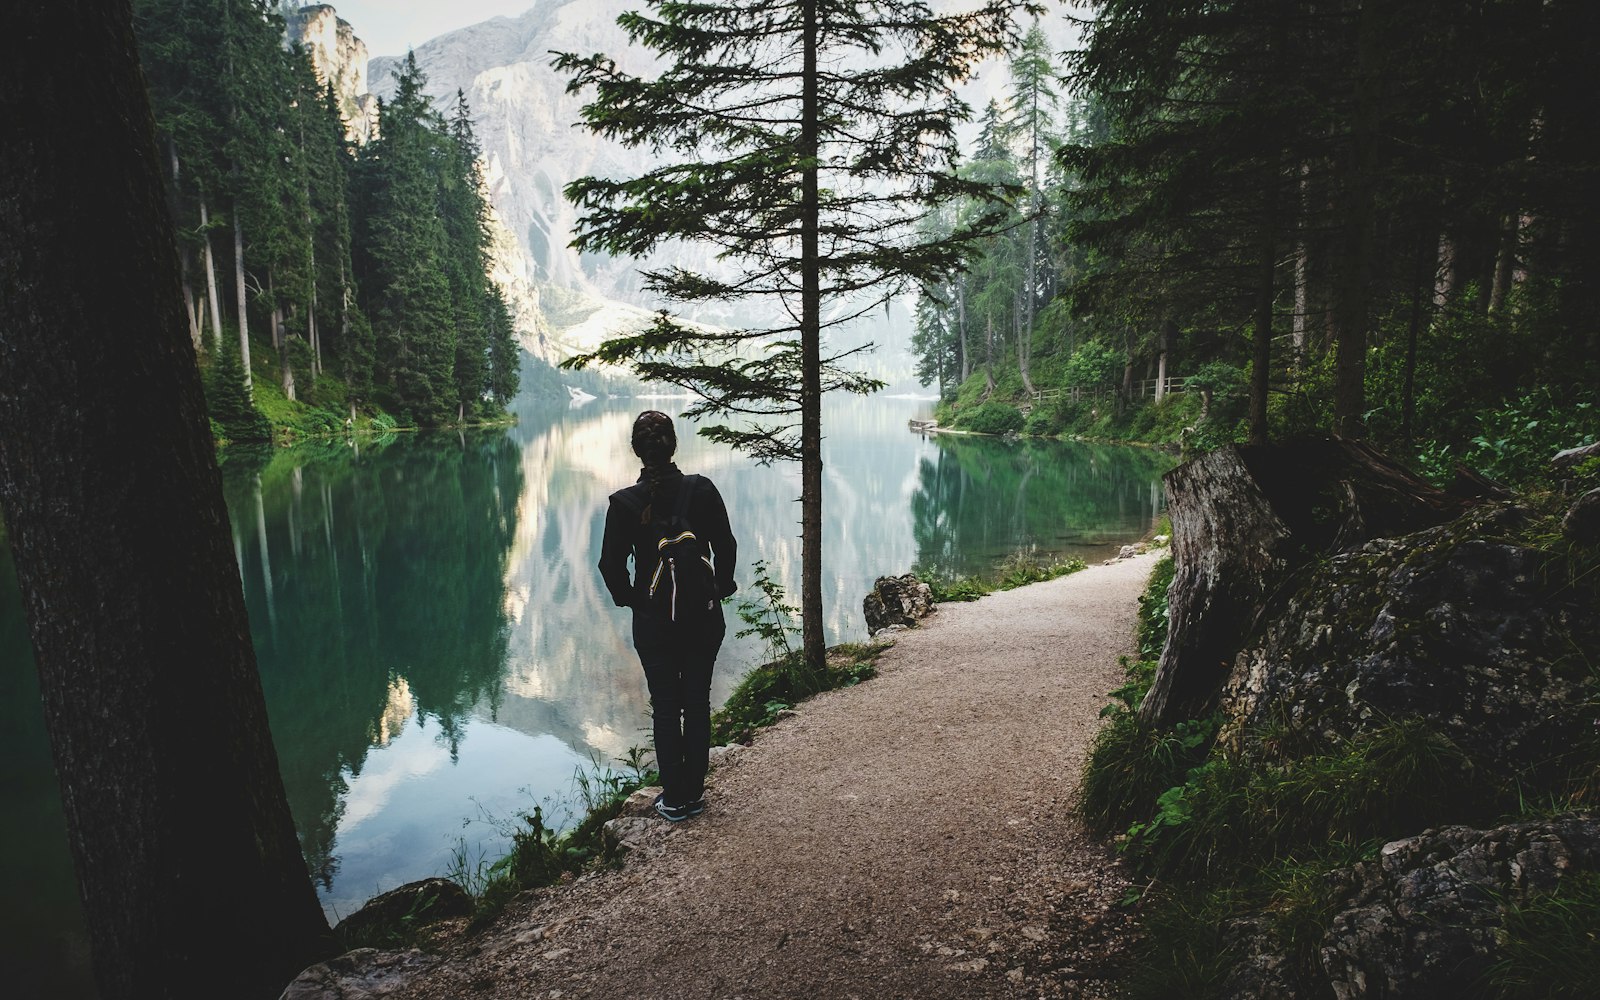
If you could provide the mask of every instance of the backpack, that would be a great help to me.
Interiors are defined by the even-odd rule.
[[[675,622],[713,610],[717,602],[714,570],[705,545],[697,538],[687,517],[689,504],[702,479],[699,475],[683,476],[672,513],[664,519],[657,510],[645,533],[654,543],[657,560],[646,589],[645,604],[651,610]],[[631,509],[642,512],[645,504],[633,490],[616,493]]]

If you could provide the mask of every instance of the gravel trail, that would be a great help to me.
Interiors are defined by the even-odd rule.
[[[1119,969],[1129,930],[1115,905],[1129,885],[1122,867],[1080,831],[1070,812],[1079,772],[1107,692],[1121,682],[1118,657],[1133,651],[1136,604],[1156,555],[1149,554],[939,610],[921,629],[901,634],[879,661],[880,676],[856,688],[822,694],[717,766],[709,785],[707,814],[677,826],[651,819],[646,841],[621,871],[591,875],[512,906],[494,930],[448,947],[441,963],[408,979],[396,996],[714,1000],[1093,997]]]

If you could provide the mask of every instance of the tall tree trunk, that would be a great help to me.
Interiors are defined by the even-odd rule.
[[[220,301],[209,223],[209,209],[203,192],[199,204],[203,244],[203,251],[213,343],[214,349],[220,350],[222,333]]]
[[[298,970],[326,954],[331,941],[296,839],[269,730],[192,343],[184,335],[177,246],[163,203],[162,173],[127,3],[63,0],[17,7],[0,39],[0,119],[8,123],[0,154],[0,357],[0,501],[11,536],[102,1000],[181,996],[275,997]],[[78,58],[63,61],[48,38],[73,38]]]
[[[1423,298],[1430,247],[1427,237],[1419,238],[1412,282],[1412,290],[1405,359],[1403,372],[1401,437],[1408,451],[1412,446],[1415,405],[1415,377],[1419,338],[1423,312]]]
[[[802,521],[802,650],[808,667],[816,671],[825,668],[826,651],[822,603],[822,485],[820,341],[821,318],[820,201],[818,165],[820,101],[817,54],[817,16],[815,3],[804,3],[801,133],[799,155],[802,163],[801,246],[802,282],[801,323],[802,359],[801,423]]]
[[[1309,251],[1306,237],[1302,231],[1294,244],[1294,299],[1291,341],[1294,367],[1297,371],[1303,366],[1307,348],[1307,328],[1309,308]],[[1295,218],[1297,225],[1304,224],[1310,168],[1309,162],[1301,162],[1299,169],[1298,196]]]
[[[1512,277],[1517,263],[1520,213],[1513,211],[1507,215],[1503,221],[1487,307],[1489,315],[1497,315],[1502,308],[1512,282]]]
[[[192,343],[198,349],[201,343],[200,317],[191,279],[189,255],[187,249],[180,243],[178,248],[179,254],[182,294]],[[181,179],[180,161],[174,140],[169,135],[166,142],[171,180],[168,203],[172,225],[176,228],[181,217]]]
[[[992,316],[987,316],[986,321],[985,358],[984,364],[985,388],[979,402],[986,402],[995,390],[996,386],[993,374],[993,358],[995,337],[993,320]]]
[[[957,283],[958,332],[961,354],[961,363],[960,374],[962,384],[971,376],[971,356],[967,333],[966,298],[966,283],[964,275],[958,278]]]
[[[1175,324],[1170,318],[1163,322],[1159,335],[1157,347],[1158,351],[1156,383],[1154,397],[1157,404],[1163,401],[1167,393],[1168,371],[1168,353]]]
[[[242,224],[239,217],[239,208],[236,199],[232,214],[232,224],[234,248],[234,263],[237,300],[238,332],[244,385],[246,396],[253,401],[253,389],[248,324],[248,291],[245,279]]]
[[[1269,439],[1268,416],[1268,401],[1270,385],[1271,345],[1275,291],[1275,267],[1277,198],[1270,187],[1265,199],[1262,228],[1257,238],[1257,270],[1252,335],[1252,354],[1249,399],[1249,443],[1263,446]],[[1269,186],[1276,182],[1276,178],[1268,178]]]
[[[1456,251],[1454,243],[1446,232],[1441,232],[1439,237],[1436,272],[1434,285],[1433,304],[1436,316],[1441,315],[1449,305],[1454,293],[1457,281],[1456,266]]]
[[[1365,3],[1358,14],[1354,120],[1346,191],[1345,244],[1334,291],[1333,315],[1337,333],[1335,346],[1334,433],[1347,438],[1359,438],[1365,435],[1364,421],[1365,405],[1364,382],[1369,320],[1368,283],[1375,242],[1377,186],[1376,171],[1380,141],[1381,89],[1380,59],[1383,33],[1378,3]]]

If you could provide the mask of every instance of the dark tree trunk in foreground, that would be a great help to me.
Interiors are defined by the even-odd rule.
[[[164,201],[153,124],[138,66],[127,1],[64,0],[15,8],[0,42],[0,470],[0,497],[15,553],[102,997],[272,997],[304,966],[324,955],[329,939],[294,833],[270,735],[180,288],[176,244]],[[78,58],[60,59],[61,39],[72,39]]]
[[[1317,439],[1267,446],[1227,446],[1167,473],[1165,480],[1173,533],[1174,578],[1169,590],[1169,634],[1152,688],[1138,710],[1142,722],[1163,726],[1206,715],[1214,705],[1236,655],[1245,644],[1262,612],[1292,574],[1314,558],[1352,549],[1373,538],[1401,535],[1449,521],[1474,501],[1437,490],[1362,443],[1333,439]]]

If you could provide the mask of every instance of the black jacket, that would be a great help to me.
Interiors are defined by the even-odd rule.
[[[638,512],[613,493],[610,498],[598,567],[615,605],[632,608],[655,567],[657,539],[648,524],[641,524]],[[733,577],[737,548],[723,500],[710,479],[702,477],[688,507],[688,520],[698,539],[708,546],[712,560],[718,597],[727,597],[737,590]],[[654,502],[663,505],[668,512],[676,506],[684,475],[673,467]],[[630,555],[634,562],[634,577],[630,580],[627,564]]]

